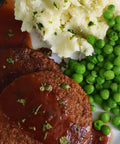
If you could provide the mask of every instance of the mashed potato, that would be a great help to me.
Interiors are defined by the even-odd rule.
[[[86,55],[84,56],[92,55],[93,51],[94,51],[92,46],[86,41],[87,36],[92,34],[98,38],[102,38],[103,39],[105,37],[108,26],[105,19],[104,19],[102,15],[104,10],[106,9],[109,4],[115,4],[120,6],[120,2],[117,1],[119,0],[16,0],[15,3],[15,17],[17,20],[21,20],[23,21],[22,26],[22,31],[26,31],[31,32],[32,28],[36,28],[43,37],[43,40],[48,42],[51,46],[52,51],[57,54],[61,57],[70,57],[72,56],[74,52],[79,51],[77,52],[81,52]],[[119,14],[120,10],[117,10],[119,11],[115,11]],[[79,57],[81,55],[78,55],[78,59]]]

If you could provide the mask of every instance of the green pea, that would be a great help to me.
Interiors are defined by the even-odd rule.
[[[102,108],[106,111],[110,111],[112,109],[106,104],[108,103],[104,102],[102,104]]]
[[[99,39],[95,41],[95,46],[98,48],[103,48],[105,45],[105,41],[101,39]]]
[[[119,66],[120,66],[120,56],[119,56],[115,58],[114,61],[114,65]]]
[[[115,75],[119,75],[120,73],[120,66],[114,66],[113,71]]]
[[[104,89],[100,91],[100,95],[103,100],[105,100],[109,99],[110,93],[108,89]]]
[[[120,93],[120,85],[118,85],[118,87],[117,92]]]
[[[120,24],[120,15],[119,15],[115,17],[115,22],[118,24]]]
[[[92,94],[94,91],[94,86],[90,84],[88,86],[87,84],[84,88],[85,92],[88,94]]]
[[[100,68],[102,68],[104,64],[105,63],[101,62],[96,65]]]
[[[95,36],[91,35],[90,34],[87,38],[87,42],[91,44],[92,45],[96,44],[95,43],[95,39],[96,40]]]
[[[91,56],[89,56],[87,57],[89,61],[90,62],[94,64],[98,63],[97,62],[97,59],[95,55]]]
[[[112,124],[116,126],[119,126],[120,124],[120,116],[114,116],[112,120]]]
[[[107,23],[110,27],[111,27],[115,25],[115,20],[111,19],[109,19]]]
[[[103,100],[98,94],[94,96],[94,99],[95,103],[99,104],[100,106],[102,104]]]
[[[94,121],[94,128],[97,130],[101,130],[101,129],[103,125],[103,121],[99,120],[95,120],[97,121]]]
[[[111,108],[113,108],[117,107],[117,103],[111,98],[110,97],[107,101],[107,105]]]
[[[104,72],[104,77],[105,75],[106,80],[110,80],[114,79],[115,76],[113,71],[109,70]]]
[[[113,53],[111,54],[107,57],[108,60],[113,62],[114,58],[115,60],[115,55]]]
[[[114,67],[113,66],[112,62],[108,61],[104,63],[104,67],[106,70],[110,70]]]
[[[104,73],[105,73],[105,69],[100,69],[99,72],[100,77],[105,78]]]
[[[112,83],[110,86],[110,87],[113,92],[117,92],[118,87],[117,83]]]
[[[105,125],[106,126],[102,126],[101,130],[104,135],[108,135],[109,134],[111,130],[110,131],[110,127]]]
[[[112,45],[110,46],[115,46],[116,42],[115,44],[115,41],[109,41],[108,44]]]
[[[114,30],[118,32],[120,32],[120,24],[115,24],[113,27]]]
[[[81,64],[76,64],[74,67],[74,72],[78,74],[84,74],[86,70],[86,69],[85,65]]]
[[[71,69],[66,69],[64,72],[64,74],[70,77],[72,74],[72,73]]]
[[[91,111],[94,112],[96,111],[96,106],[95,105],[91,105]]]
[[[103,62],[104,61],[104,57],[102,55],[98,55],[97,58],[97,59],[99,62]]]
[[[72,77],[77,83],[81,83],[83,80],[83,75],[81,74],[73,74]]]
[[[115,78],[115,83],[116,81],[119,85],[120,83],[120,75],[117,75]]]
[[[105,82],[105,79],[101,77],[97,77],[96,79],[97,83],[101,85],[102,84]]]
[[[118,40],[118,36],[117,32],[116,32],[112,30],[108,30],[107,35],[109,39],[109,40],[113,41],[117,41]],[[115,26],[115,25],[114,24],[114,26]]]
[[[114,15],[111,11],[106,10],[105,12],[104,10],[103,17],[106,19],[112,19]]]
[[[95,81],[95,77],[89,74],[86,78],[86,82],[89,84],[93,84]]]
[[[103,85],[97,83],[96,85],[95,83],[95,87],[98,91],[99,90],[103,89]]]
[[[95,54],[101,54],[102,51],[100,51],[102,50],[96,47],[94,47],[94,50]]]
[[[114,49],[114,53],[118,56],[120,56],[120,45],[117,45]]]
[[[100,120],[101,120],[106,123],[110,121],[110,115],[106,112],[104,112],[100,114]]]
[[[120,93],[114,93],[113,98],[115,101],[116,102],[120,102]]]
[[[89,96],[89,100],[90,104],[93,104],[94,103],[94,99],[93,96]]]
[[[114,10],[115,12],[115,5],[112,4],[108,6],[108,10],[113,12]]]
[[[112,82],[109,80],[107,81],[105,81],[104,85],[103,83],[103,88],[106,89],[108,89],[110,86]]]
[[[68,66],[69,68],[73,67],[73,65],[77,64],[77,61],[72,59],[71,58],[68,62]]]
[[[94,64],[92,63],[88,63],[87,66],[88,71],[89,70],[93,70],[94,68]]]
[[[114,107],[116,108],[112,108],[111,111],[114,115],[118,115],[120,111],[119,107]]]
[[[96,71],[92,71],[91,74],[93,77],[97,77],[97,72]]]
[[[104,53],[107,54],[111,54],[113,51],[113,47],[110,45],[108,44],[107,43],[103,49]]]

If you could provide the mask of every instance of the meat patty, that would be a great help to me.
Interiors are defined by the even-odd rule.
[[[45,54],[39,50],[35,50],[27,48],[13,48],[9,49],[6,49],[0,50],[0,92],[10,83],[16,78],[24,74],[41,71],[42,70],[51,70],[60,71],[60,68],[58,64],[57,64]]]
[[[44,144],[89,144],[90,140],[92,125],[92,117],[90,105],[88,98],[82,88],[73,80],[66,76],[61,73],[57,73],[52,71],[42,71],[36,73],[25,75],[17,79],[6,88],[5,88],[0,96],[0,107],[1,111],[0,118],[0,143],[7,144],[8,140],[10,144],[15,144],[17,143],[22,144],[26,144],[24,143],[30,144],[34,143],[35,144],[39,143]],[[20,128],[16,128],[18,123]]]

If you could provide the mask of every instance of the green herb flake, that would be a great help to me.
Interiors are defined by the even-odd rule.
[[[59,101],[57,102],[61,105],[65,105],[65,102],[63,101]]]
[[[26,100],[24,99],[19,99],[16,101],[24,106],[26,102]]]
[[[68,1],[69,0],[64,0],[64,3],[67,3]]]
[[[54,32],[55,37],[57,34],[57,32]]]
[[[67,89],[72,88],[67,84],[60,84],[59,86],[64,89]]]
[[[18,122],[18,127],[21,128],[21,125],[19,121]]]
[[[60,28],[63,33],[65,27],[63,26],[58,27]]]
[[[50,91],[52,87],[51,85],[45,83],[41,85],[43,86],[40,87],[40,91],[46,91],[44,90]]]
[[[34,126],[29,127],[30,130],[36,131],[36,127]]]
[[[45,122],[47,123],[43,124],[43,131],[45,131],[51,129],[52,127],[49,123]]]
[[[42,10],[41,13],[42,13],[46,10]]]
[[[42,106],[42,104],[38,106],[34,111],[34,115],[37,115],[39,111]]]
[[[9,35],[9,37],[13,37],[14,35],[14,34],[12,30],[13,29],[9,29],[8,37]]]
[[[37,23],[38,29],[41,30],[42,30],[43,26],[44,27],[42,23]]]
[[[44,136],[44,140],[48,139],[47,138],[48,133],[46,132]]]
[[[14,64],[14,60],[12,58],[8,58],[5,60],[9,63]]]
[[[68,32],[70,32],[74,35],[76,35],[76,34],[73,29],[68,29]]]
[[[77,125],[77,129],[79,132],[80,128],[79,124],[77,124]]]
[[[59,9],[56,3],[54,2],[53,1],[53,6],[58,9]]]
[[[35,12],[33,12],[34,17],[38,12],[36,10]]]
[[[51,21],[47,21],[51,24],[54,22]]]
[[[99,138],[100,143],[103,139],[103,137],[101,135]]]
[[[69,144],[70,143],[65,136],[64,136],[60,138],[60,144]]]
[[[26,119],[22,119],[22,123],[25,123]]]
[[[3,65],[3,69],[6,69],[6,67],[7,66]]]
[[[95,25],[94,22],[90,21],[88,24],[88,27]]]

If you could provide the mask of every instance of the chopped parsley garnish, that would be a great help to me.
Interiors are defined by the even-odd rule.
[[[54,35],[57,35],[57,32],[54,32]]]
[[[46,10],[42,10],[41,13],[42,13]]]
[[[6,67],[7,66],[3,65],[3,69],[6,69]]]
[[[14,34],[12,30],[13,29],[9,29],[8,37],[9,35],[9,37],[13,37],[14,35]]]
[[[51,85],[45,83],[41,85],[43,86],[40,87],[40,91],[46,91],[44,90],[50,91],[52,87]]]
[[[65,105],[65,102],[63,101],[59,101],[57,102],[61,105]]]
[[[43,35],[45,35],[45,29],[43,32]]]
[[[14,60],[12,58],[8,58],[5,60],[9,63],[14,64]]]
[[[50,24],[52,24],[52,21],[49,21]]]
[[[44,140],[48,139],[47,138],[48,133],[46,132],[44,136]]]
[[[90,21],[88,24],[88,27],[95,25],[94,22]]]
[[[63,31],[65,27],[63,26],[58,27],[60,28],[62,32],[63,32]]]
[[[64,136],[60,138],[60,144],[69,144],[70,143],[65,136]]]
[[[67,3],[68,1],[69,0],[64,0],[64,3]]]
[[[66,84],[59,84],[58,82],[58,86],[59,86],[64,89],[67,89],[72,88],[68,85]]]
[[[35,12],[33,12],[34,17],[38,12],[36,10]]]
[[[55,8],[59,9],[56,3],[54,1],[53,4]]]
[[[78,124],[77,126],[77,130],[79,131],[80,130],[80,126]]]
[[[16,101],[24,106],[26,102],[26,100],[24,99],[19,99]]]
[[[21,128],[21,125],[19,121],[18,122],[18,127]]]
[[[38,106],[34,111],[34,115],[37,115],[39,111],[42,106],[42,104]]]
[[[36,131],[36,127],[34,126],[29,127],[30,130]]]
[[[24,123],[26,120],[27,119],[22,119],[22,123]]]
[[[42,23],[37,23],[38,29],[41,30],[42,30],[43,26],[44,27]]]
[[[74,35],[76,35],[76,34],[73,29],[68,29],[68,32],[70,32]]]
[[[49,123],[45,122],[47,123],[43,124],[43,131],[45,131],[51,129],[52,127]]]

